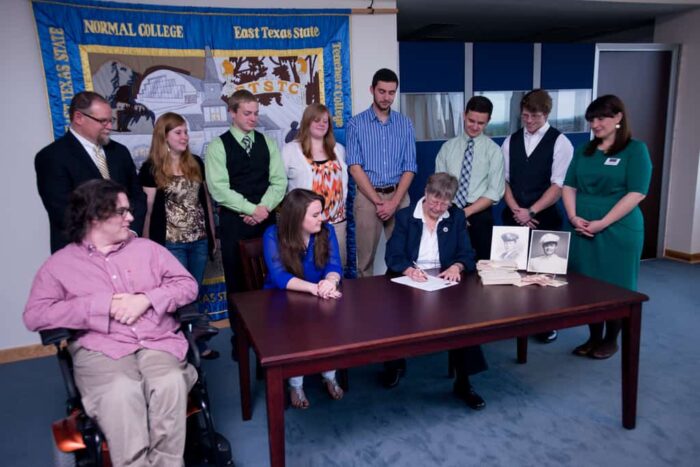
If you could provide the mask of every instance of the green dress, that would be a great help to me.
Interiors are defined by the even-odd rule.
[[[633,140],[618,154],[610,156],[597,149],[590,157],[584,154],[585,145],[578,147],[568,169],[564,184],[577,190],[576,195],[576,215],[588,221],[598,220],[604,217],[621,198],[631,191],[646,195],[650,182],[652,167],[647,147],[643,142]],[[644,233],[643,216],[638,206],[625,216],[591,238],[572,232],[569,260],[570,269],[585,275],[636,291]]]

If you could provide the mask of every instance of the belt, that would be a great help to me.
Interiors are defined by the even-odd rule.
[[[392,193],[397,190],[397,185],[388,185],[390,186],[378,187],[374,187],[375,192],[382,194],[388,194]]]

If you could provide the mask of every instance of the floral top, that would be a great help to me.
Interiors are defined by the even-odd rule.
[[[165,190],[166,234],[166,241],[176,243],[192,242],[206,238],[205,213],[199,201],[199,192],[200,182],[187,180],[184,176],[176,176]]]
[[[322,220],[333,224],[345,220],[345,201],[343,195],[342,170],[341,164],[336,160],[332,161],[328,160],[310,162],[312,171],[312,184],[311,191],[315,192],[323,197],[325,206],[322,214]]]

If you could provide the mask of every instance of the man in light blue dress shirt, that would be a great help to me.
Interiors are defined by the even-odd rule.
[[[346,148],[349,171],[358,187],[354,203],[354,215],[356,228],[357,270],[360,277],[371,276],[378,243],[383,229],[387,241],[393,231],[395,211],[409,205],[408,190],[417,169],[414,129],[410,119],[399,113],[391,110],[398,86],[398,76],[390,69],[380,69],[375,73],[370,90],[373,96],[373,103],[368,109],[356,115],[348,122]]]

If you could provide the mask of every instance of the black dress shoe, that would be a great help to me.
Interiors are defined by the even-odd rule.
[[[404,369],[400,368],[386,368],[382,374],[381,378],[382,384],[385,388],[389,389],[398,386],[399,382],[405,371]]]
[[[482,410],[486,404],[483,398],[475,391],[471,385],[467,386],[460,385],[456,383],[453,391],[455,396],[463,400],[471,409],[476,410]]]
[[[551,331],[537,334],[536,337],[540,342],[547,344],[552,342],[556,340],[558,336],[558,332],[557,330],[553,330]]]

